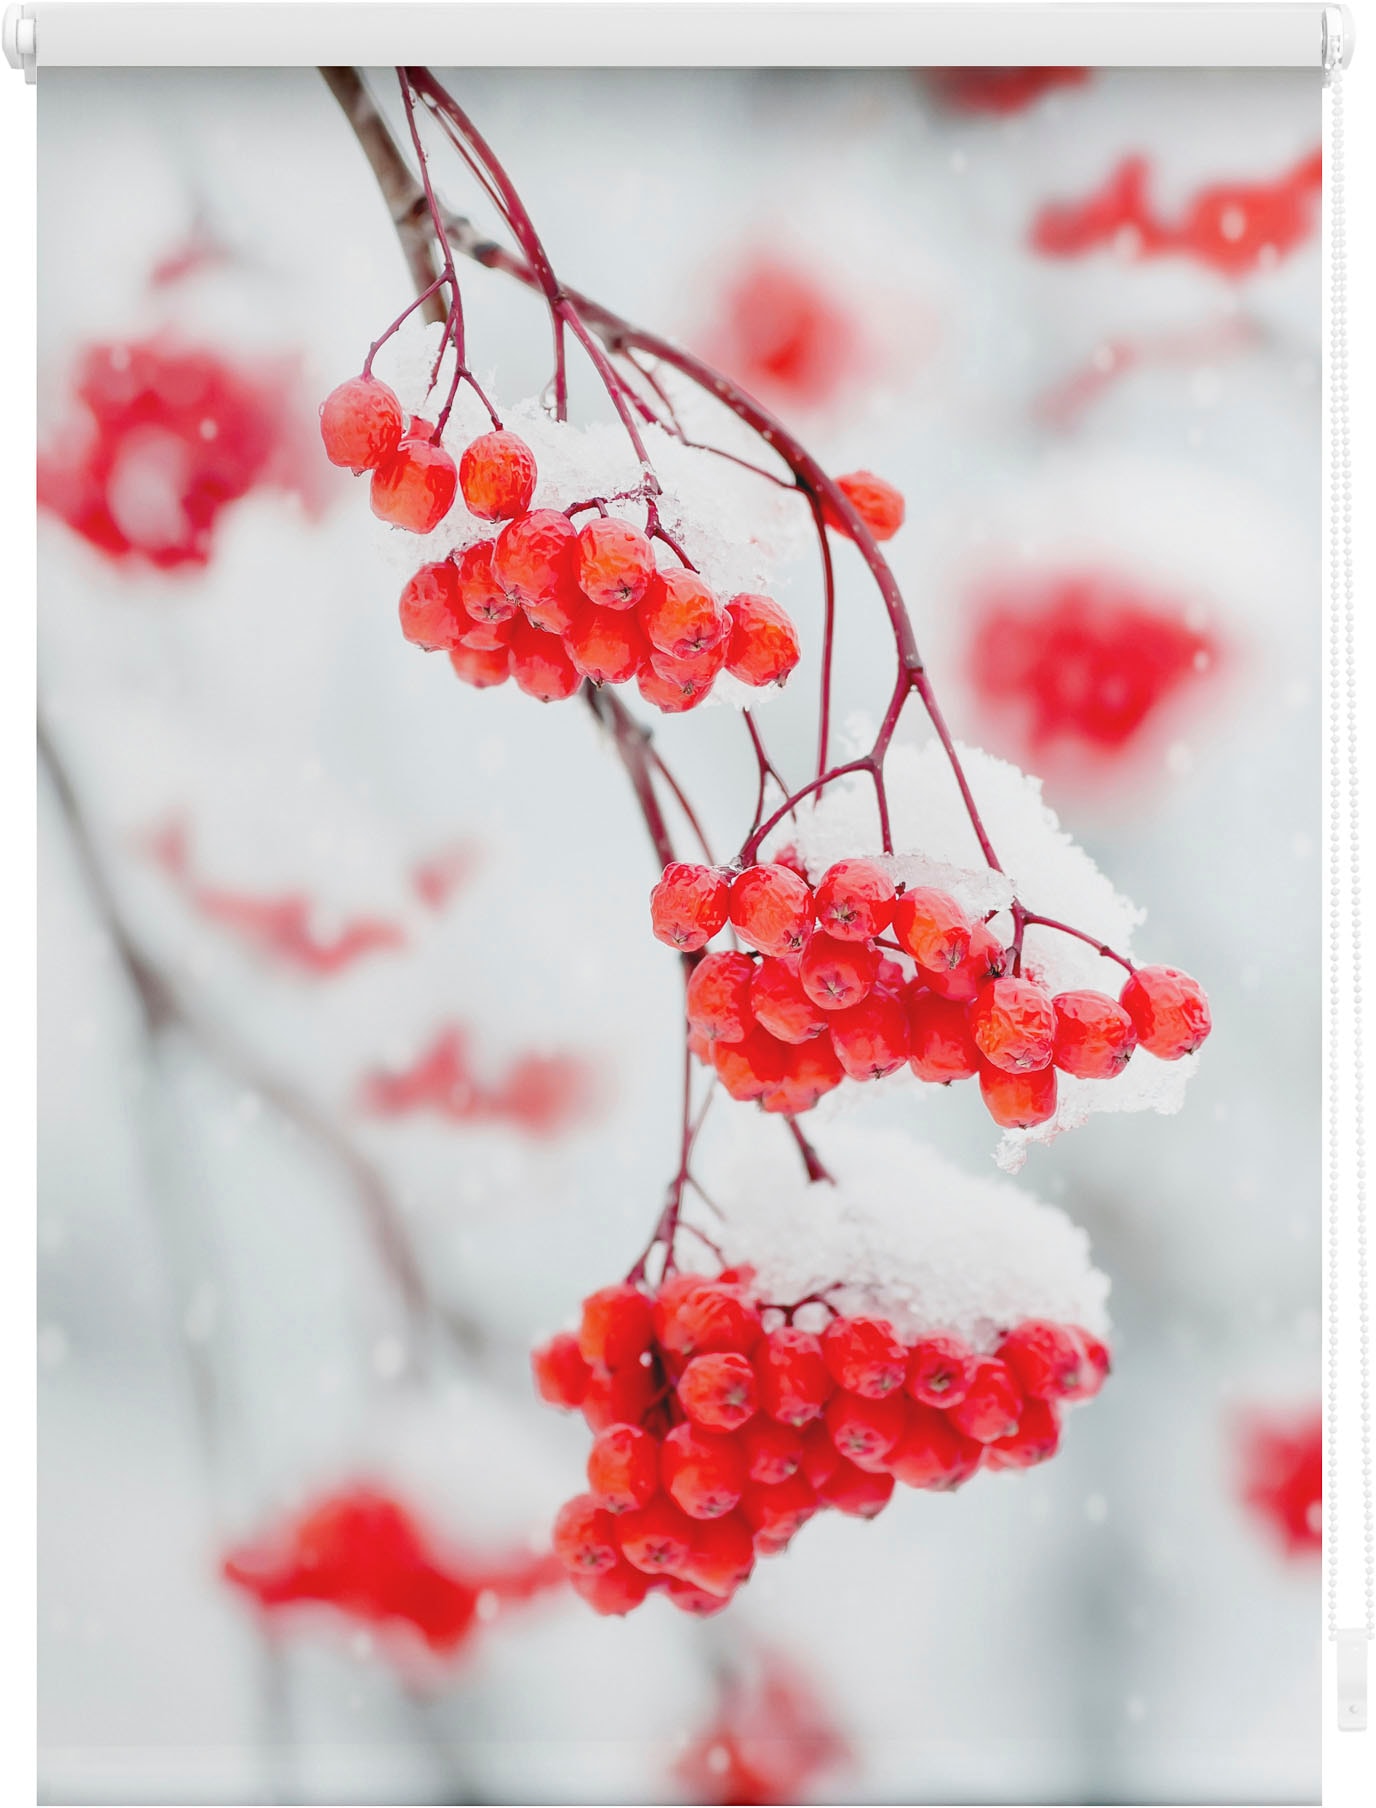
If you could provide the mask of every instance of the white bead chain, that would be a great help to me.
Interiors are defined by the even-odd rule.
[[[1329,407],[1330,457],[1328,674],[1329,678],[1329,895],[1326,1239],[1328,1294],[1328,1340],[1324,1467],[1327,1627],[1329,1638],[1338,1638],[1338,1442],[1340,1289],[1344,1198],[1350,1192],[1354,1221],[1359,1353],[1360,1468],[1362,1493],[1365,1637],[1376,1635],[1376,1517],[1373,1508],[1364,1083],[1359,757],[1356,623],[1352,541],[1351,455],[1348,386],[1346,227],[1342,69],[1340,47],[1326,72],[1330,126],[1325,178],[1329,200]],[[1341,1160],[1344,1130],[1349,1130],[1353,1169],[1350,1189],[1344,1187]],[[1344,1078],[1351,1092],[1346,1118],[1342,1107]],[[1344,1069],[1344,1022],[1349,1065]]]

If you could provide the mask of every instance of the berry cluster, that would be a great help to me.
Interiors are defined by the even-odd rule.
[[[683,1611],[705,1615],[722,1609],[762,1556],[781,1553],[806,1521],[825,1507],[869,1519],[885,1508],[897,1484],[942,1491],[958,1488],[979,1469],[1027,1468],[1056,1453],[1062,1405],[1094,1396],[1109,1371],[1108,1350],[1087,1331],[1042,1320],[1023,1321],[984,1354],[951,1335],[929,1335],[909,1346],[880,1318],[834,1316],[820,1337],[792,1325],[792,1310],[759,1303],[750,1269],[737,1268],[715,1278],[671,1271],[654,1293],[629,1282],[599,1290],[584,1302],[579,1332],[558,1334],[533,1354],[536,1389],[552,1405],[582,1412],[594,1435],[587,1466],[588,1490],[565,1503],[554,1522],[553,1546],[581,1596],[601,1614],[625,1614],[658,1587]]]
[[[985,922],[972,922],[952,897],[931,887],[898,888],[878,866],[862,858],[839,861],[813,889],[790,852],[734,873],[684,862],[668,866],[650,896],[654,934],[679,952],[696,953],[728,925],[749,950],[714,951],[697,958],[686,988],[690,1046],[732,1096],[790,1116],[808,1110],[845,1079],[875,1080],[908,1065],[920,1080],[941,1084],[977,1077],[988,1113],[1004,1128],[1029,1128],[1055,1115],[1058,1070],[1080,1078],[1108,1079],[1120,1074],[1139,1045],[1160,1059],[1177,1060],[1200,1046],[1211,1028],[1207,999],[1196,981],[1171,967],[1132,969],[1118,999],[1090,989],[1053,993],[1020,970],[1021,963]]]
[[[404,432],[401,406],[388,386],[369,376],[340,385],[322,405],[321,428],[327,454],[334,463],[372,472],[372,509],[384,520],[423,535],[435,529],[460,493],[471,517],[501,525],[493,539],[474,542],[457,555],[422,565],[405,587],[398,606],[403,635],[422,649],[446,651],[458,677],[480,689],[513,679],[521,690],[545,702],[566,699],[587,679],[595,684],[636,682],[642,699],[666,713],[681,713],[704,701],[722,670],[752,687],[784,683],[801,657],[797,632],[788,614],[767,595],[739,594],[724,602],[688,564],[660,568],[651,535],[603,508],[580,529],[566,512],[531,506],[537,475],[535,456],[517,435],[500,429],[485,433],[468,445],[456,467],[433,429],[413,418]]]

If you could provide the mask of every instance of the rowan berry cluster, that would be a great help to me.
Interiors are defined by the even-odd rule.
[[[1110,1079],[1121,1073],[1139,1046],[1160,1059],[1177,1060],[1200,1046],[1211,1028],[1207,999],[1196,981],[1175,969],[1160,966],[1131,969],[1118,999],[1090,989],[1053,993],[1029,974],[986,922],[970,920],[954,898],[934,888],[898,886],[871,860],[844,859],[827,870],[815,890],[787,851],[778,860],[732,872],[683,862],[668,866],[650,896],[654,935],[681,952],[697,954],[727,925],[747,948],[701,954],[688,979],[686,1002],[690,1047],[733,1097],[790,1116],[808,1110],[845,1079],[874,1080],[908,1066],[921,1081],[944,1084],[977,1077],[986,1109],[1000,1127],[1024,1129],[1049,1120],[1056,1111],[1058,1071],[1083,1079]]]
[[[1026,1319],[979,1352],[954,1336],[934,1333],[907,1344],[883,1318],[833,1315],[820,1336],[794,1326],[793,1309],[760,1304],[749,1268],[736,1268],[714,1278],[670,1271],[655,1291],[627,1282],[600,1290],[584,1301],[579,1331],[556,1335],[532,1356],[537,1390],[549,1404],[581,1412],[595,1435],[587,1463],[588,1490],[565,1503],[554,1521],[553,1546],[578,1592],[599,1614],[626,1614],[657,1589],[681,1610],[704,1616],[721,1610],[751,1574],[756,1559],[783,1552],[804,1523],[825,1508],[869,1519],[885,1508],[897,1484],[945,1492],[961,1486],[980,1469],[1027,1468],[1056,1454],[1063,1406],[1093,1397],[1109,1371],[1108,1349],[1085,1329]]]
[[[404,431],[401,405],[389,387],[371,376],[349,380],[332,392],[322,407],[320,429],[331,461],[372,475],[372,509],[381,519],[421,535],[434,531],[461,495],[470,517],[500,525],[493,538],[474,542],[456,555],[422,565],[401,593],[399,612],[404,637],[426,650],[446,651],[459,678],[481,689],[511,680],[542,702],[567,699],[586,679],[596,684],[635,682],[643,699],[665,713],[682,713],[702,702],[723,670],[752,688],[784,683],[801,656],[797,634],[789,615],[770,597],[746,593],[722,600],[688,564],[658,565],[653,537],[599,502],[564,511],[531,507],[537,476],[536,457],[517,435],[497,428],[470,442],[456,466],[430,425],[412,418]],[[580,528],[571,516],[598,511]]]

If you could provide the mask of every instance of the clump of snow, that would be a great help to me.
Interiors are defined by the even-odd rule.
[[[1106,1335],[1109,1279],[1092,1266],[1088,1236],[1063,1213],[1007,1180],[968,1174],[903,1130],[843,1127],[830,1131],[820,1152],[836,1184],[808,1184],[795,1151],[781,1139],[742,1136],[712,1194],[724,1216],[695,1218],[731,1264],[749,1263],[757,1270],[762,1299],[785,1305],[822,1291],[843,1314],[874,1314],[889,1319],[905,1341],[940,1330],[958,1335],[982,1351],[992,1348],[1008,1328],[1029,1317],[1044,1317]],[[825,1307],[800,1309],[796,1323],[813,1330],[826,1323]]]
[[[1132,958],[1134,935],[1145,912],[1119,893],[1090,857],[1064,830],[1043,797],[1040,781],[975,747],[958,746],[958,753],[1003,873],[988,868],[943,749],[934,738],[923,745],[894,744],[887,757],[885,775],[895,855],[883,857],[875,788],[864,772],[839,780],[777,829],[771,846],[793,842],[815,883],[830,864],[843,857],[868,854],[906,884],[934,884],[950,892],[973,917],[996,911],[990,926],[1007,941],[1013,930],[1007,906],[1013,895],[1032,913],[1061,921]],[[1004,1131],[996,1154],[1000,1166],[1016,1172],[1032,1144],[1044,1144],[1098,1112],[1179,1111],[1199,1056],[1165,1063],[1139,1049],[1121,1076],[1111,1080],[1086,1081],[1058,1075],[1058,1110],[1047,1123],[1025,1131]],[[1054,991],[1096,989],[1117,997],[1126,976],[1121,967],[1086,942],[1037,924],[1025,931],[1024,969]],[[851,730],[859,747],[872,739],[857,722]],[[1169,949],[1151,957],[1171,962]]]

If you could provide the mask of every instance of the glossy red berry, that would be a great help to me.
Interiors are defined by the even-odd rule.
[[[999,1358],[988,1357],[976,1360],[965,1396],[961,1401],[949,1409],[949,1421],[956,1430],[980,1443],[990,1443],[999,1438],[1010,1437],[1018,1429],[1023,1409],[1023,1397],[1011,1372]]]
[[[847,1515],[868,1519],[876,1517],[891,1500],[895,1485],[892,1473],[865,1471],[841,1456],[835,1469],[816,1489],[818,1501]]]
[[[516,605],[506,594],[493,571],[494,542],[482,541],[469,546],[454,559],[463,607],[473,621],[481,623],[498,623],[510,620],[515,615]]]
[[[696,1356],[689,1361],[677,1383],[677,1396],[688,1418],[696,1424],[711,1430],[735,1432],[754,1416],[757,1400],[755,1375],[749,1359],[742,1353],[729,1351]]]
[[[1103,1342],[1082,1327],[1070,1327],[1081,1348],[1082,1360],[1079,1385],[1074,1391],[1063,1395],[1066,1399],[1081,1401],[1094,1397],[1100,1390],[1111,1369],[1111,1358],[1109,1350]]]
[[[905,1486],[934,1491],[950,1491],[960,1486],[974,1474],[981,1464],[985,1446],[958,1430],[948,1415],[929,1406],[915,1403],[909,1405],[903,1435],[889,1456],[887,1466],[890,1474]]]
[[[748,593],[732,596],[729,605],[730,629],[725,665],[732,676],[753,687],[784,683],[800,661],[800,646],[796,629],[788,613],[770,597]]]
[[[593,1371],[581,1405],[582,1415],[590,1428],[596,1433],[618,1423],[642,1423],[656,1403],[657,1385],[652,1369],[638,1361],[609,1372]]]
[[[825,873],[816,890],[815,913],[818,926],[838,940],[865,941],[883,934],[892,923],[896,901],[895,887],[887,875],[871,862],[860,859],[848,859],[833,864]]]
[[[376,378],[359,376],[342,383],[329,393],[320,409],[320,430],[327,457],[335,465],[350,468],[356,473],[375,468],[394,454],[403,434],[403,413],[399,400],[390,387]]]
[[[903,524],[906,511],[904,497],[893,485],[867,471],[860,471],[837,477],[837,483],[875,540],[882,542],[892,538]],[[850,531],[838,512],[828,507],[826,513],[827,523],[849,537]]]
[[[648,659],[651,668],[661,679],[695,695],[706,695],[723,668],[725,659],[725,641],[686,657],[676,657],[649,646]]]
[[[528,695],[543,702],[562,701],[575,693],[582,680],[559,636],[536,627],[527,620],[518,619],[512,631],[511,646],[511,673],[518,687]]]
[[[990,980],[1002,974],[1005,969],[1006,953],[1000,940],[985,924],[976,922],[970,926],[969,950],[965,958],[952,967],[935,969],[919,966],[919,981],[942,999],[970,1003]]]
[[[967,959],[971,947],[972,925],[958,902],[948,894],[931,888],[917,887],[904,892],[896,901],[893,916],[895,938],[922,967],[939,971],[957,968]]]
[[[696,1284],[678,1293],[666,1311],[657,1316],[656,1323],[660,1344],[671,1354],[683,1357],[735,1354],[745,1356],[754,1351],[763,1333],[758,1309],[732,1284],[696,1278]]]
[[[835,1385],[818,1337],[789,1325],[766,1334],[754,1356],[761,1411],[777,1421],[797,1429],[820,1417]]]
[[[741,1430],[740,1440],[747,1464],[747,1472],[751,1481],[772,1484],[786,1480],[798,1471],[802,1455],[802,1442],[798,1429],[757,1413]]]
[[[825,1011],[836,1012],[856,1004],[868,996],[874,985],[879,970],[879,954],[866,943],[841,941],[819,930],[813,934],[802,954],[799,964],[799,979],[809,998]]]
[[[906,1378],[908,1353],[886,1320],[860,1316],[834,1318],[822,1338],[822,1348],[827,1367],[839,1387],[869,1399],[881,1398],[901,1388]]]
[[[942,1084],[974,1077],[980,1068],[979,1052],[970,1029],[965,1005],[914,986],[908,990],[905,1000],[908,1023],[910,1065],[915,1075],[924,1082]]]
[[[1076,1330],[1047,1320],[1027,1320],[1015,1327],[998,1347],[997,1355],[1007,1366],[1024,1395],[1042,1399],[1066,1399],[1076,1397],[1082,1384],[1085,1351]]]
[[[470,443],[461,455],[459,466],[459,484],[468,512],[482,520],[510,520],[528,511],[534,493],[537,471],[534,453],[517,435],[503,430],[493,430]]]
[[[637,677],[637,688],[644,701],[666,714],[684,713],[700,704],[706,696],[710,687],[707,683],[695,677],[662,675],[652,663],[648,662],[641,667]]]
[[[576,1573],[571,1576],[571,1585],[585,1603],[602,1616],[622,1616],[632,1611],[644,1601],[650,1589],[650,1579],[621,1559],[616,1564],[605,1570],[588,1573]]]
[[[650,1348],[654,1334],[652,1306],[648,1298],[629,1282],[600,1289],[584,1299],[578,1337],[579,1349],[585,1361],[593,1368],[605,1370],[621,1369],[637,1362]]]
[[[1206,995],[1195,979],[1171,967],[1139,967],[1128,979],[1121,994],[1121,1002],[1131,1019],[1143,1049],[1162,1060],[1175,1060],[1195,1051],[1210,1034],[1211,1016]]]
[[[691,1519],[710,1519],[724,1516],[738,1505],[747,1480],[744,1454],[736,1439],[686,1423],[672,1428],[661,1446],[661,1480],[666,1491]]]
[[[605,1427],[595,1438],[586,1461],[589,1490],[599,1506],[615,1515],[647,1506],[659,1492],[659,1445],[657,1440],[638,1426],[621,1423]]]
[[[1052,1059],[1055,1031],[1055,1014],[1050,995],[1045,988],[1030,980],[1007,975],[989,982],[969,1008],[970,1029],[983,1057],[995,1067],[1011,1074],[1047,1069]]]
[[[1057,1081],[1054,1067],[1015,1073],[1007,1072],[982,1061],[979,1073],[981,1097],[990,1116],[1000,1127],[1015,1129],[1030,1128],[1050,1120],[1055,1114],[1057,1103]]]
[[[990,1470],[1019,1469],[1030,1467],[1047,1460],[1056,1454],[1060,1439],[1060,1422],[1056,1407],[1044,1399],[1035,1398],[1024,1401],[1021,1419],[1017,1430],[1006,1437],[994,1440],[986,1446],[985,1463]]]
[[[813,895],[807,883],[786,867],[766,864],[747,867],[731,883],[729,901],[730,921],[742,939],[765,954],[776,957],[798,953],[806,944],[813,920]]]
[[[696,1524],[667,1496],[659,1494],[645,1506],[622,1515],[616,1525],[616,1534],[622,1554],[635,1568],[649,1575],[683,1575]]]
[[[402,438],[393,454],[374,468],[370,492],[372,511],[384,521],[419,535],[432,532],[450,511],[457,489],[457,469],[445,449],[429,438],[412,432]]]
[[[819,1419],[803,1428],[801,1432],[802,1452],[799,1473],[816,1491],[836,1472],[842,1460],[823,1418]]]
[[[961,1402],[967,1392],[974,1365],[974,1354],[961,1339],[946,1335],[932,1335],[915,1344],[910,1354],[906,1382],[907,1392],[914,1401],[932,1407],[947,1408]]]
[[[678,658],[688,658],[720,643],[728,631],[729,620],[720,602],[699,575],[682,567],[662,570],[653,577],[639,606],[640,621],[651,643],[662,652]]]
[[[591,521],[578,532],[576,576],[580,588],[591,601],[610,610],[631,610],[642,600],[655,572],[653,549],[648,537],[629,522],[611,515]]]
[[[591,1369],[582,1354],[577,1337],[571,1333],[561,1331],[533,1351],[531,1359],[533,1376],[538,1394],[548,1404],[570,1410],[578,1408],[584,1400],[591,1376]]]
[[[552,1530],[552,1543],[555,1554],[569,1572],[584,1574],[610,1571],[622,1560],[617,1542],[615,1518],[597,1503],[591,1495],[583,1494],[570,1499],[557,1511]]]
[[[493,573],[511,602],[524,608],[536,606],[573,593],[573,566],[577,532],[566,516],[555,510],[543,509],[531,511],[508,523],[497,536],[492,557]],[[566,613],[570,621],[574,613],[571,602]]]
[[[833,1396],[826,1409],[826,1424],[839,1453],[848,1461],[863,1469],[880,1469],[904,1433],[907,1405],[901,1392],[896,1391],[882,1398],[871,1399],[843,1391]]]
[[[748,956],[735,950],[713,952],[704,956],[694,968],[687,985],[686,1000],[687,1019],[692,1028],[714,1042],[742,1042],[755,1025],[750,1002],[754,967]]]
[[[864,1081],[880,1078],[901,1068],[909,1057],[909,1032],[907,1015],[901,998],[876,988],[869,996],[853,1006],[831,1013],[831,1037],[834,1049],[846,1073],[853,1079]]]
[[[653,932],[657,939],[680,951],[695,951],[705,946],[725,925],[728,913],[728,882],[723,872],[707,866],[688,863],[674,863],[667,866],[651,893],[651,918]]]
[[[491,648],[479,648],[462,644],[450,650],[449,656],[452,668],[460,679],[476,688],[487,688],[501,684],[510,676],[511,657],[509,648],[502,646]]]
[[[458,573],[453,563],[447,559],[421,566],[402,590],[399,605],[399,617],[403,636],[412,644],[428,650],[448,650],[457,645],[472,623],[464,608]]]
[[[817,1038],[802,1045],[783,1048],[780,1077],[766,1088],[760,1099],[761,1108],[769,1113],[794,1115],[812,1109],[820,1098],[839,1086],[845,1075],[830,1036]]]
[[[800,1472],[774,1482],[754,1481],[747,1483],[738,1512],[753,1532],[756,1551],[763,1553],[781,1552],[801,1528],[818,1510],[818,1499],[814,1487]],[[835,1453],[836,1458],[829,1473],[834,1473],[839,1464],[839,1454]]]
[[[1137,1034],[1128,1012],[1117,1002],[1102,993],[1084,990],[1060,993],[1053,999],[1056,1021],[1052,1060],[1059,1069],[1080,1078],[1101,1079],[1116,1077],[1128,1063],[1137,1043]]]
[[[766,957],[756,965],[751,983],[750,1002],[756,1022],[777,1040],[793,1045],[806,1043],[826,1030],[831,1019],[804,991],[794,966],[780,959]]]
[[[714,1516],[697,1524],[684,1568],[684,1580],[712,1595],[728,1597],[749,1578],[754,1566],[755,1551],[751,1528],[739,1513],[734,1511],[722,1516]]]
[[[625,612],[601,608],[589,604],[564,633],[565,647],[576,669],[594,683],[626,683],[636,676],[646,655],[645,641],[635,617]]]
[[[718,1078],[729,1097],[738,1102],[761,1101],[783,1082],[786,1059],[791,1051],[757,1027],[740,1043],[717,1042],[713,1044],[712,1063]]]

